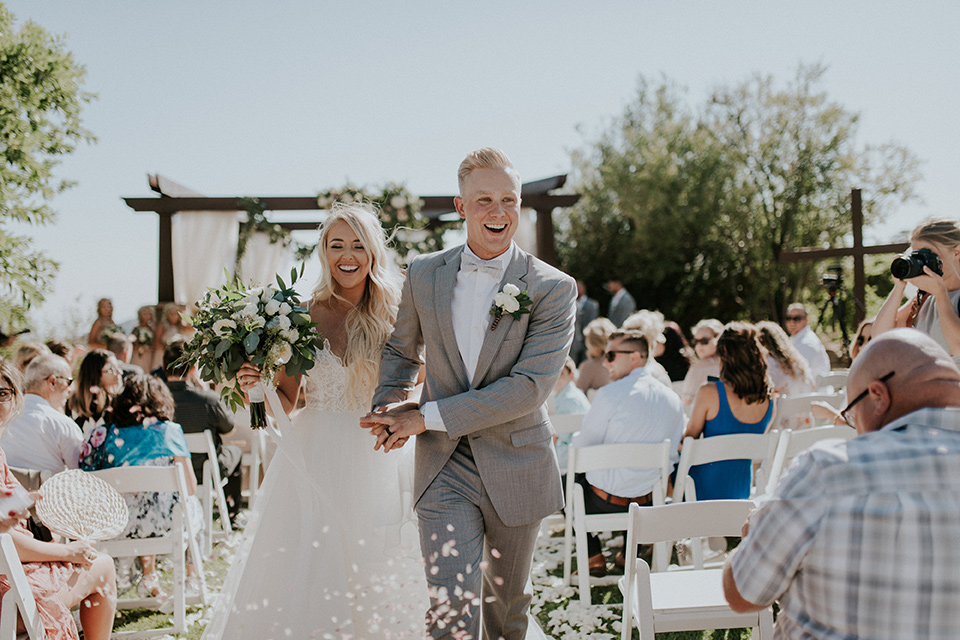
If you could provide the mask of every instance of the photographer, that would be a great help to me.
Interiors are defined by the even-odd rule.
[[[960,316],[957,311],[960,300],[960,226],[957,221],[945,218],[931,218],[914,229],[911,235],[911,249],[903,256],[895,260],[891,268],[894,279],[894,287],[880,309],[873,327],[873,335],[877,336],[896,327],[913,327],[928,335],[951,355],[956,363],[960,364]],[[919,289],[916,299],[909,301],[898,309],[908,282]]]

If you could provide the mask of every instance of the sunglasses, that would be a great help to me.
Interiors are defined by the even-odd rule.
[[[636,353],[636,350],[611,350],[604,353],[604,357],[608,363],[613,363],[615,360],[618,354],[623,354]]]
[[[791,316],[786,316],[785,320],[788,322],[798,322],[803,321],[806,317],[807,316],[795,315],[789,315]]]
[[[15,392],[13,388],[6,387],[4,388],[0,388],[0,403],[5,403],[10,401],[14,398]]]
[[[691,343],[693,346],[704,345],[708,344],[716,338],[701,338],[699,339],[693,339]]]
[[[869,388],[867,388],[854,398],[845,408],[840,411],[840,415],[847,424],[855,428],[854,421],[849,417],[849,412],[855,405],[866,397],[869,392]],[[879,378],[879,382],[885,382],[894,376],[896,372],[891,372]]]
[[[68,385],[72,384],[74,380],[74,378],[70,377],[58,376],[54,376],[54,378],[66,381]]]

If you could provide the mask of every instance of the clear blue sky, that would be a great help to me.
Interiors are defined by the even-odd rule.
[[[138,1],[6,0],[19,22],[30,19],[59,35],[88,71],[86,87],[100,97],[85,110],[85,123],[100,139],[66,159],[57,173],[80,184],[53,200],[61,215],[55,227],[27,230],[62,267],[55,290],[35,315],[42,328],[52,329],[72,313],[92,318],[96,298],[113,297],[120,321],[156,298],[157,218],[128,210],[120,197],[150,195],[145,175],[157,172],[209,195],[307,195],[351,181],[374,186],[396,179],[422,195],[454,193],[456,165],[469,150],[489,144],[505,148],[527,181],[570,171],[570,151],[588,143],[633,96],[639,74],[657,80],[662,74],[687,87],[695,102],[719,84],[738,82],[757,72],[788,80],[800,62],[829,65],[825,86],[832,98],[861,114],[860,142],[901,142],[923,159],[922,202],[898,209],[887,222],[867,231],[868,241],[889,241],[930,214],[960,216],[960,156],[956,123],[960,94],[960,5],[954,2],[820,1],[803,2],[606,0],[602,2],[426,2],[191,0]]]

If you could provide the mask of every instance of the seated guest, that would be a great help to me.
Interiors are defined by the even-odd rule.
[[[678,324],[673,321],[665,321],[663,334],[664,340],[656,347],[655,357],[668,373],[671,382],[676,383],[684,380],[694,358],[694,353],[687,342]]]
[[[586,348],[586,358],[579,367],[579,375],[576,383],[578,388],[590,398],[592,392],[609,383],[609,373],[603,363],[603,356],[607,343],[609,335],[616,331],[616,326],[608,319],[601,317],[590,322],[583,330]]]
[[[15,356],[15,362],[18,369],[21,373],[25,372],[27,367],[33,359],[41,355],[52,353],[47,346],[40,342],[24,342],[18,346]]]
[[[611,334],[605,353],[605,363],[610,373],[611,382],[599,390],[584,418],[581,430],[573,439],[571,447],[584,447],[602,444],[631,443],[660,443],[666,439],[679,444],[683,431],[683,411],[679,396],[671,389],[655,380],[645,366],[648,359],[648,342],[639,331],[618,331]],[[627,512],[631,503],[652,505],[652,490],[660,475],[660,469],[610,469],[590,472],[576,479],[584,488],[586,514]],[[591,575],[605,575],[606,566],[599,539],[588,533],[589,567]],[[672,463],[676,463],[679,457],[674,443],[672,448]],[[622,553],[616,562],[622,564]]]
[[[184,352],[183,340],[174,340],[164,351],[163,364],[166,375],[166,383],[172,395],[175,405],[174,420],[179,423],[185,433],[197,433],[208,431],[212,436],[217,449],[221,477],[228,482],[224,488],[231,519],[235,516],[239,507],[242,475],[242,450],[238,446],[222,444],[221,436],[231,433],[234,428],[234,423],[226,409],[220,401],[217,393],[196,387],[186,379],[192,367],[177,364]],[[192,463],[196,477],[202,477],[203,462],[208,458],[205,454],[192,454]]]
[[[829,373],[831,366],[829,357],[821,340],[813,331],[809,324],[809,318],[805,305],[798,302],[788,306],[785,318],[786,329],[790,334],[791,340],[799,352],[809,364],[811,375],[816,383],[816,377]]]
[[[3,524],[4,532],[10,534],[38,608],[39,615],[48,639],[77,640],[78,632],[70,609],[79,605],[79,615],[85,638],[89,640],[107,640],[111,635],[116,607],[116,582],[113,563],[108,555],[98,553],[90,541],[77,541],[64,544],[39,541],[32,536],[22,520],[12,523],[4,517]],[[0,358],[0,430],[4,431],[23,408],[26,401],[21,391],[18,373],[13,366]],[[20,487],[7,465],[3,450],[0,448],[0,491],[10,492]],[[0,597],[11,588],[7,576],[0,576]],[[22,622],[17,623],[18,631],[24,631]],[[70,427],[76,431],[76,426],[71,423]]]
[[[775,392],[780,395],[791,396],[814,392],[814,382],[807,362],[792,343],[786,333],[778,324],[768,321],[763,321],[756,324],[761,343],[767,351],[768,372]]]
[[[960,374],[951,357],[929,337],[914,329],[896,329],[874,338],[852,364],[846,388],[849,401],[842,413],[859,435],[850,441],[827,441],[798,455],[770,498],[761,501],[744,526],[744,538],[724,567],[723,588],[731,608],[740,612],[756,611],[780,602],[775,637],[787,639],[828,638],[869,638],[875,640],[955,638],[960,627],[960,588],[956,575],[960,516]]]
[[[133,353],[133,347],[131,341],[125,334],[119,333],[112,333],[107,340],[107,350],[114,354],[118,364],[122,371],[122,377],[125,380],[136,374],[144,373],[144,371],[140,366],[129,363]]]
[[[589,409],[590,403],[586,396],[576,385],[576,367],[572,358],[568,357],[565,362],[550,398],[547,403],[552,406],[552,415],[585,414]],[[565,433],[554,436],[554,442],[561,475],[566,473],[568,462],[567,449],[571,441],[573,434]]]
[[[65,359],[72,368],[76,358],[76,350],[74,346],[64,340],[56,339],[51,339],[46,342],[45,345],[52,353]]]
[[[114,401],[109,426],[100,425],[94,428],[83,446],[80,468],[87,471],[126,466],[169,466],[177,463],[184,470],[189,496],[186,506],[193,530],[190,534],[195,536],[202,530],[203,518],[202,507],[194,493],[196,481],[187,444],[180,426],[172,421],[174,409],[173,398],[163,382],[147,374],[140,374],[131,378]],[[142,538],[166,535],[172,526],[172,515],[175,495],[155,492],[123,494],[130,513],[130,520],[121,537]],[[155,568],[155,556],[141,556],[143,574],[136,591],[143,597],[166,597],[161,590]],[[192,589],[196,589],[196,580],[187,579]],[[193,573],[191,563],[188,567],[188,576]]]
[[[622,329],[640,331],[644,336],[652,351],[647,361],[646,367],[656,380],[672,388],[670,377],[665,369],[655,358],[655,352],[664,339],[663,330],[665,325],[663,314],[658,311],[640,310],[632,314],[623,322]]]
[[[870,318],[862,321],[859,325],[850,347],[850,353],[851,361],[857,357],[861,351],[872,338],[874,320]]]
[[[25,378],[24,410],[18,417],[10,422],[0,435],[0,445],[4,450],[10,466],[56,473],[64,470],[77,468],[79,455],[83,440],[82,435],[76,424],[62,412],[69,393],[72,380],[68,363],[61,357],[50,354],[36,357],[27,368]]]
[[[683,436],[694,438],[743,433],[765,434],[774,415],[773,394],[767,372],[766,353],[759,341],[756,328],[747,323],[734,322],[727,325],[717,341],[717,351],[721,365],[719,380],[700,386]],[[690,476],[695,482],[697,500],[734,499],[746,499],[750,495],[752,468],[751,460],[724,460],[691,467]]]
[[[104,349],[95,349],[85,355],[79,367],[77,383],[73,393],[68,400],[67,407],[72,417],[87,436],[96,424],[104,424],[104,413],[110,409],[114,397],[119,393],[123,386],[122,370],[114,354]]]
[[[681,398],[688,411],[692,405],[698,390],[711,377],[715,378],[719,376],[720,366],[719,358],[716,354],[716,348],[717,340],[724,327],[720,321],[715,319],[705,319],[697,323],[692,329],[692,345],[697,359],[691,366],[684,380]]]

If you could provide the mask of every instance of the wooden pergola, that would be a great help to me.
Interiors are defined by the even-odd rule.
[[[158,303],[174,301],[174,283],[172,253],[172,219],[177,213],[187,211],[221,211],[228,213],[243,210],[238,197],[205,197],[158,174],[150,174],[148,178],[150,187],[160,197],[128,197],[123,199],[130,208],[137,212],[153,212],[159,215],[159,254]],[[568,178],[565,174],[522,184],[522,207],[536,211],[536,256],[555,266],[557,262],[554,240],[553,209],[573,206],[580,198],[580,194],[552,194],[551,192],[562,187]],[[316,196],[264,196],[257,198],[265,209],[271,211],[320,211]],[[421,196],[422,212],[432,222],[447,214],[454,213],[452,195],[442,196]],[[274,222],[286,230],[315,230],[322,220],[311,215],[307,220]]]

